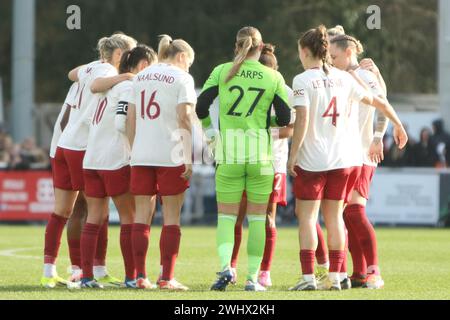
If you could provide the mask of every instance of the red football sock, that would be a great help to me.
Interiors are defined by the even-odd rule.
[[[160,276],[159,278],[161,279],[163,271],[163,258],[162,254],[163,250],[163,238],[160,236],[159,246],[160,250]]]
[[[322,265],[327,263],[329,261],[328,256],[326,241],[321,227],[319,223],[318,224],[317,222],[316,227],[318,238],[318,246],[315,254],[318,264]]]
[[[63,231],[68,219],[59,216],[55,214],[52,214],[49,220],[46,228],[45,237],[44,260],[44,264],[55,264],[58,254],[61,242],[61,239]]]
[[[174,272],[176,259],[178,255],[180,243],[181,236],[180,227],[176,225],[170,226],[164,226],[162,230],[161,236],[162,240],[162,250],[161,254],[162,258],[163,268],[162,280],[171,281],[174,277]]]
[[[81,251],[80,244],[81,240],[79,239],[69,239],[68,242],[69,254],[72,267],[73,266],[77,266],[81,268]]]
[[[120,240],[120,245],[124,263],[126,278],[130,280],[136,279],[136,271],[135,267],[133,254],[132,237],[132,232],[133,224],[125,224],[121,225]]]
[[[344,251],[343,260],[340,270],[340,273],[347,273],[348,254],[349,249],[348,251],[349,242],[348,231],[346,227],[345,232],[345,247]]]
[[[266,237],[265,248],[263,258],[260,269],[262,271],[270,271],[274,253],[276,244],[277,236],[277,229],[275,228],[266,227]]]
[[[238,257],[241,243],[242,239],[243,227],[242,225],[236,225],[235,228],[235,238],[234,245],[231,262],[231,266],[232,268],[236,268],[237,266]]]
[[[94,263],[95,266],[105,266],[106,264],[106,260],[108,241],[108,235],[109,217],[107,217],[99,232],[99,234],[97,246]]]
[[[352,224],[357,231],[357,236],[360,245],[364,254],[365,259],[368,267],[375,268],[374,272],[379,273],[378,266],[377,243],[375,230],[370,222],[367,217],[365,207],[360,205],[354,205],[349,208],[349,213],[352,220]]]
[[[339,273],[342,267],[342,264],[344,260],[345,251],[337,250],[330,250],[329,253],[330,263],[330,267],[329,272],[332,273]]]
[[[353,224],[354,216],[349,212],[353,211],[351,209],[352,206],[348,206],[344,212],[344,219],[346,226],[348,230],[348,245],[352,260],[353,268],[353,273],[352,277],[359,277],[367,274],[367,267],[365,258],[357,236],[357,230]]]
[[[300,253],[300,259],[302,270],[302,274],[305,275],[313,275],[314,273],[315,254],[315,250],[301,250]]]
[[[99,236],[99,232],[101,227],[102,226],[93,224],[86,223],[83,229],[81,237],[81,257],[83,274],[83,278],[88,279],[93,279],[94,275],[93,274],[94,259],[96,252],[97,248],[97,244]]]
[[[143,278],[147,278],[146,265],[146,258],[148,250],[149,243],[150,229],[150,225],[138,224],[133,224],[132,231],[132,245],[134,261],[135,266],[138,277]]]

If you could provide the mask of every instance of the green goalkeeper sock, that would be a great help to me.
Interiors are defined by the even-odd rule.
[[[222,271],[231,265],[230,264],[234,246],[234,232],[237,219],[237,216],[222,214],[218,214],[217,239],[217,249],[219,256]]]
[[[257,281],[258,273],[263,256],[264,252],[266,237],[266,215],[248,215],[249,228],[249,232],[247,248],[248,258],[248,272],[247,279],[255,282]]]

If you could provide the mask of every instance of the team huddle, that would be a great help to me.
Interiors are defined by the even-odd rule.
[[[175,279],[174,271],[181,241],[180,214],[192,174],[192,132],[195,121],[201,121],[206,147],[215,158],[218,217],[216,244],[221,268],[210,290],[225,291],[228,285],[237,283],[237,262],[244,219],[248,219],[249,236],[247,246],[248,263],[245,291],[266,291],[272,284],[270,272],[277,239],[276,214],[278,205],[286,206],[287,174],[293,177],[299,228],[301,281],[288,290],[297,291],[349,289],[356,286],[379,290],[384,286],[378,262],[375,232],[365,213],[371,181],[378,163],[383,160],[383,140],[389,120],[393,123],[393,138],[400,149],[406,145],[408,138],[400,120],[386,98],[387,89],[379,70],[370,59],[357,60],[363,51],[361,43],[338,26],[329,30],[320,26],[304,33],[298,43],[299,57],[305,71],[294,78],[292,90],[279,72],[274,45],[264,44],[260,31],[252,27],[244,27],[237,33],[234,61],[216,66],[197,97],[193,78],[189,73],[196,53],[184,39],[173,40],[166,35],[160,37],[158,52],[124,34],[117,34],[98,40],[99,59],[69,71],[69,79],[73,82],[55,126],[51,152],[55,197],[55,209],[46,228],[42,285],[47,288],[66,286],[70,288],[101,288],[111,286],[149,290],[185,291],[190,289]],[[120,245],[126,278],[121,280],[110,275],[106,267],[109,204],[111,198],[120,216]],[[160,274],[155,284],[148,279],[146,263],[150,232],[157,201],[162,205],[163,226],[160,238]],[[56,265],[62,234],[66,225],[72,277],[66,280],[57,275]],[[317,219],[321,211],[328,233],[327,243]],[[347,274],[347,254],[349,250],[353,261],[353,276]]]

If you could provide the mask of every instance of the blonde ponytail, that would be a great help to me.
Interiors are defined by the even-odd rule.
[[[171,37],[168,35],[160,35],[159,38],[158,55],[158,59],[161,61],[167,58],[167,53],[169,48],[173,41]]]
[[[168,35],[159,35],[158,57],[159,61],[163,61],[175,57],[178,53],[183,52],[187,54],[194,61],[195,53],[192,47],[185,40],[179,39],[174,40]]]
[[[235,58],[233,62],[233,66],[230,71],[226,78],[226,82],[229,82],[237,74],[243,63],[250,53],[254,52],[258,48],[262,42],[262,37],[260,33],[256,28],[252,27],[245,27],[238,31],[236,45]]]

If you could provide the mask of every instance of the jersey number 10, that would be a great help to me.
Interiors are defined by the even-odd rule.
[[[92,124],[94,125],[98,125],[102,119],[109,101],[107,99],[106,97],[103,99],[99,100],[99,102],[95,113],[93,119]]]
[[[144,89],[141,93],[141,118],[144,119],[147,117],[148,119],[153,120],[157,119],[160,115],[161,111],[160,105],[155,100],[157,92],[158,91],[154,91],[151,96],[150,100],[147,105],[146,103],[145,105],[145,91]]]

